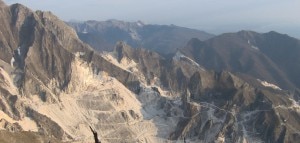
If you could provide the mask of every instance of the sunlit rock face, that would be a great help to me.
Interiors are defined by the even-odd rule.
[[[169,58],[163,57],[154,52],[143,49],[134,49],[122,42],[117,43],[114,50],[110,52],[98,53],[78,39],[75,31],[49,12],[33,11],[19,4],[7,6],[1,2],[0,19],[0,100],[0,142],[26,142],[30,143],[49,142],[95,142],[90,127],[96,131],[101,142],[124,142],[128,143],[137,142],[152,143],[173,141],[182,142],[226,142],[297,142],[299,138],[299,104],[293,98],[293,94],[279,89],[267,88],[261,88],[242,79],[238,76],[226,71],[214,72],[206,69],[192,59],[180,52]]]

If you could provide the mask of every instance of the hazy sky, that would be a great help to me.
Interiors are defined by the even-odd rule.
[[[17,3],[21,3],[35,10],[44,10],[51,11],[62,19],[66,21],[73,19],[78,20],[97,20],[102,21],[110,19],[115,19],[127,21],[136,21],[140,20],[152,24],[173,24],[186,27],[198,29],[217,34],[225,32],[235,32],[243,29],[246,30],[252,30],[260,32],[266,32],[272,30],[291,35],[300,38],[300,0],[3,0],[8,4]]]

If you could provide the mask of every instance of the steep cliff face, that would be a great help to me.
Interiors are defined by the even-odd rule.
[[[131,81],[136,81],[134,76],[107,61],[78,39],[75,31],[49,12],[33,11],[19,4],[8,6],[1,4],[1,47],[2,51],[0,56],[1,62],[1,116],[3,119],[3,128],[18,131],[33,131],[39,133],[43,139],[46,136],[53,137],[61,141],[76,140],[84,142],[93,139],[89,131],[89,125],[97,129],[96,124],[100,126],[101,119],[98,119],[98,115],[104,118],[102,124],[111,124],[112,128],[119,126],[119,122],[124,124],[124,131],[120,130],[120,138],[134,133],[126,124],[127,120],[123,119],[123,114],[127,116],[127,110],[131,109],[131,115],[138,120],[140,117],[138,107],[130,107],[123,104],[133,102],[139,104],[137,101],[128,101],[132,95],[124,85],[128,87],[132,84]],[[121,92],[124,97],[128,98],[127,100],[119,97]],[[86,69],[78,68],[80,66],[87,65]],[[99,74],[104,74],[103,79],[98,77]],[[115,115],[115,119],[105,119]],[[109,130],[102,132],[109,135]],[[120,86],[114,88],[115,84]],[[113,102],[103,104],[108,101]],[[77,76],[79,73],[84,75]],[[93,122],[91,120],[98,120]]]
[[[34,12],[19,4],[7,6],[0,2],[1,11],[0,42],[1,51],[0,56],[0,142],[93,142],[93,135],[89,128],[90,126],[97,131],[101,142],[148,142],[148,143],[186,140],[190,142],[251,142],[255,141],[272,142],[297,142],[299,138],[299,105],[293,98],[292,94],[272,87],[265,83],[257,86],[247,82],[229,72],[220,72],[208,71],[193,60],[179,52],[172,58],[165,58],[156,53],[143,49],[134,49],[121,42],[117,44],[113,52],[98,53],[79,40],[75,32],[51,13],[38,11]]]

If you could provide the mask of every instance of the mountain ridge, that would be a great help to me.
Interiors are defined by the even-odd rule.
[[[79,23],[73,22],[66,22],[76,30],[81,40],[82,40],[89,44],[96,49],[102,51],[112,51],[114,46],[117,41],[124,41],[131,46],[137,48],[135,47],[150,49],[164,55],[167,55],[176,51],[176,49],[181,48],[190,38],[197,37],[204,40],[213,37],[213,35],[199,30],[191,29],[177,26],[173,25],[158,25],[146,24],[140,21],[136,22],[127,22],[116,20],[110,20],[106,21],[87,21]]]
[[[299,104],[293,98],[292,94],[278,89],[258,87],[251,83],[228,71],[212,71],[208,70],[188,56],[178,52],[170,58],[162,56],[156,52],[140,48],[133,48],[123,42],[118,42],[112,52],[97,52],[79,39],[74,30],[49,12],[32,11],[22,5],[13,5],[0,10],[0,16],[1,26],[0,47],[2,51],[0,55],[0,130],[0,136],[7,136],[0,141],[6,142],[93,142],[94,138],[90,128],[97,132],[101,142],[163,142],[174,141],[203,142],[296,142],[300,139],[299,130]]]
[[[296,63],[300,59],[296,56],[299,51],[299,40],[276,32],[271,32],[262,34],[250,31],[239,31],[241,32],[223,34],[203,42],[196,39],[191,40],[187,46],[180,51],[182,51],[201,65],[209,69],[218,70],[226,70],[243,74],[248,74],[256,78],[262,79],[279,85],[285,89],[292,90],[299,88],[299,85],[295,79],[296,75],[291,73],[299,71],[299,69]]]

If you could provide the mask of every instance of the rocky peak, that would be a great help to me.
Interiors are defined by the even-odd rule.
[[[34,12],[33,12],[28,8],[20,4],[14,4],[10,6],[10,10],[12,15],[12,24],[14,25],[20,30],[22,25],[26,22],[26,19],[30,16],[34,16]]]
[[[121,62],[122,58],[134,58],[132,57],[133,55],[133,49],[130,47],[124,42],[118,42],[115,47],[114,52],[116,55],[117,59],[119,63]]]

